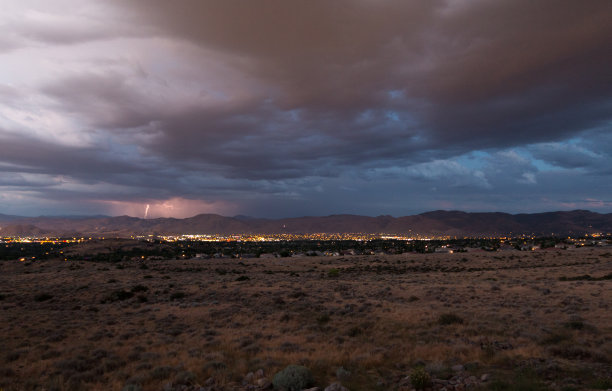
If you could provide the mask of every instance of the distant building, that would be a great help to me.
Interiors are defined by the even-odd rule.
[[[520,251],[534,251],[540,248],[540,246],[532,244],[523,244],[525,245],[521,245],[520,249],[522,250]]]

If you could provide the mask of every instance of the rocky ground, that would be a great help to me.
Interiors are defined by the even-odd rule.
[[[53,260],[34,262],[7,261],[0,263],[0,390],[261,390],[281,387],[278,373],[290,364],[305,367],[311,377],[302,388],[326,390],[409,390],[422,387],[434,390],[575,390],[612,388],[612,255],[609,250],[595,248],[526,252],[499,252],[259,259],[216,259],[104,263]]]

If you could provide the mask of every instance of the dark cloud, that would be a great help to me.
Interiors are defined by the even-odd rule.
[[[63,174],[77,177],[84,180],[88,179],[92,180],[101,176],[130,172],[146,173],[146,167],[141,165],[126,158],[122,159],[108,155],[98,147],[88,147],[64,145],[26,136],[3,133],[0,128],[0,145],[2,145],[2,156],[1,160],[4,164],[4,171],[34,172],[45,174]]]
[[[0,82],[0,141],[3,151],[0,157],[0,187],[43,188],[49,198],[91,197],[127,202],[180,197],[196,200],[229,200],[243,206],[245,214],[257,210],[274,213],[306,203],[300,210],[313,214],[338,212],[399,214],[437,207],[509,209],[529,199],[540,207],[551,192],[572,190],[555,185],[549,178],[566,174],[574,183],[595,184],[594,176],[610,176],[612,140],[608,137],[612,110],[612,25],[608,21],[612,8],[610,1],[429,1],[415,2],[371,1],[245,2],[136,0],[105,3],[96,16],[96,7],[65,16],[46,11],[22,20],[11,19],[12,33],[0,39],[0,52],[39,45],[46,49],[40,64],[28,65],[37,77],[26,78],[14,65],[15,80]],[[609,189],[587,187],[598,200]],[[54,140],[44,132],[85,140]],[[408,199],[421,206],[412,211],[401,205]],[[39,58],[27,51],[22,61]],[[586,190],[575,197],[591,200]],[[514,191],[519,195],[515,201],[506,195]],[[68,54],[66,44],[79,48]],[[58,46],[64,51],[47,57]],[[58,184],[57,175],[69,179]],[[472,162],[465,158],[477,152]]]
[[[602,158],[591,151],[579,145],[571,144],[549,143],[534,146],[530,148],[530,152],[538,159],[545,161],[558,167],[569,168],[585,168],[592,167],[597,164],[602,162]]]
[[[104,72],[95,72],[91,71],[68,75],[59,80],[55,80],[42,87],[40,91],[55,101],[53,107],[69,114],[77,114],[86,123],[94,129],[99,128],[114,130],[144,126],[151,122],[158,120],[160,113],[160,107],[152,104],[151,99],[138,89],[138,85],[131,84],[142,75],[130,75],[133,77],[109,70]]]
[[[25,0],[19,4],[9,4],[3,5],[4,19],[0,20],[0,24],[5,32],[0,40],[0,53],[13,50],[31,47],[41,47],[59,45],[74,45],[97,41],[129,37],[135,37],[147,35],[152,32],[141,26],[137,28],[129,21],[122,17],[121,13],[102,3],[75,2],[58,1],[53,4],[36,0]]]
[[[262,80],[270,88],[254,92],[248,105],[209,109],[193,107],[192,111],[160,120],[157,129],[161,135],[150,147],[160,153],[212,161],[214,165],[229,166],[234,175],[273,177],[305,175],[293,166],[309,167],[313,174],[322,165],[352,164],[391,159],[419,162],[413,153],[423,147],[439,151],[439,157],[480,148],[502,148],[565,138],[608,121],[611,112],[610,79],[612,28],[605,18],[612,10],[609,2],[511,2],[348,2],[270,2],[263,6],[257,3],[188,1],[177,4],[150,1],[129,3],[141,20],[158,28],[158,32],[228,55],[229,65]],[[400,119],[395,125],[384,117],[390,112]],[[286,120],[294,110],[300,113],[297,121]],[[361,121],[369,114],[372,120]]]

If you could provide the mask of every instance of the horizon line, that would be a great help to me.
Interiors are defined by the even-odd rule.
[[[550,211],[526,212],[521,212],[485,211],[467,211],[456,209],[436,209],[413,214],[399,215],[384,214],[374,215],[365,215],[350,213],[335,213],[324,215],[307,215],[279,217],[259,217],[241,214],[230,216],[214,213],[199,213],[186,217],[161,216],[157,217],[144,217],[125,214],[121,215],[89,214],[78,214],[38,215],[34,216],[22,215],[17,215],[0,212],[0,216],[5,216],[15,218],[72,218],[76,219],[95,218],[112,218],[127,217],[142,220],[171,219],[181,220],[193,218],[204,215],[210,215],[236,219],[243,218],[265,220],[277,220],[303,218],[316,218],[338,216],[345,216],[368,217],[372,218],[385,217],[400,218],[405,217],[422,215],[427,213],[444,212],[450,213],[455,212],[470,214],[493,214],[497,213],[511,215],[525,215],[552,213],[586,212],[605,215],[606,214],[611,214],[612,212],[598,212],[586,209],[548,210]]]

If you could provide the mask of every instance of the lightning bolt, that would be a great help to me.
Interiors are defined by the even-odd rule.
[[[146,206],[144,217],[145,220],[147,218],[150,206],[148,203]]]

